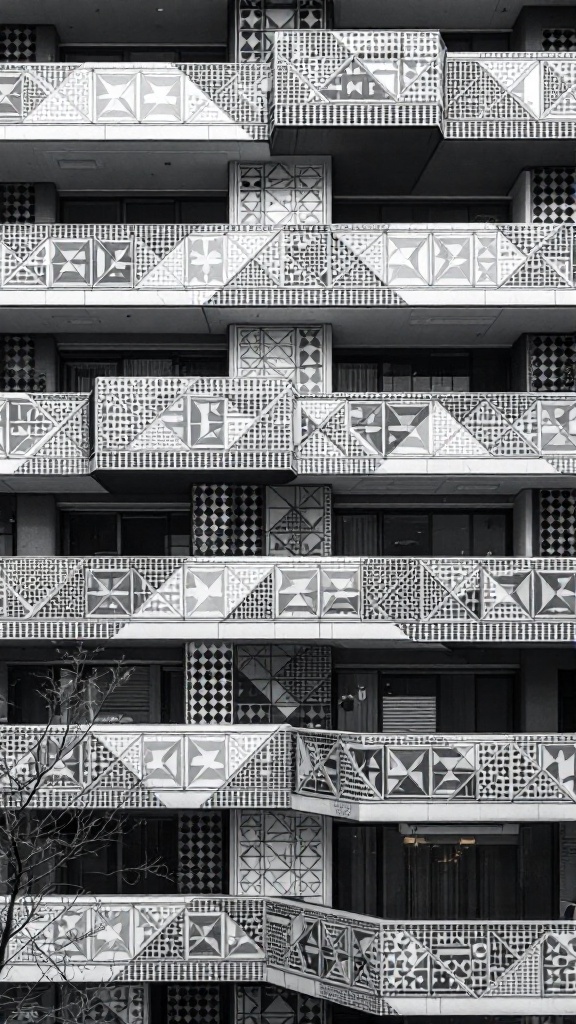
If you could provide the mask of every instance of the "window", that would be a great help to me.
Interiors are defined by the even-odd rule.
[[[62,386],[66,391],[87,392],[93,390],[96,377],[135,376],[161,377],[166,376],[203,376],[210,377],[227,375],[227,358],[225,352],[217,352],[212,356],[203,356],[194,354],[162,353],[151,351],[149,355],[136,357],[132,353],[116,358],[96,360],[79,358],[63,361],[61,370]]]
[[[73,556],[112,556],[116,555],[137,556],[190,555],[190,516],[188,512],[174,512],[104,511],[93,510],[63,513],[64,553]]]
[[[112,45],[94,46],[77,44],[71,45],[60,45],[59,58],[60,62],[100,62],[121,63],[125,62],[200,63],[227,62],[227,50],[224,45],[210,44],[191,46],[130,46]]]
[[[168,813],[160,815],[127,813],[119,817],[113,840],[94,844],[93,850],[83,850],[80,857],[63,865],[58,872],[59,889],[63,894],[84,890],[89,893],[114,895],[173,894],[178,891],[178,871],[177,867],[178,829],[177,815]]]
[[[228,196],[208,195],[196,198],[192,197],[175,198],[169,197],[163,199],[144,197],[116,197],[104,198],[100,197],[60,198],[60,221],[64,223],[89,224],[126,223],[126,224],[203,223],[224,224],[228,222]]]
[[[483,511],[454,510],[444,511],[389,510],[383,509],[361,511],[337,509],[334,516],[334,554],[340,556],[478,556],[498,556],[511,554],[511,514],[509,510],[487,509]]]
[[[440,350],[363,350],[351,354],[344,350],[336,349],[334,353],[335,390],[345,392],[385,392],[389,393],[426,392],[448,393],[478,391],[497,391],[508,390],[510,354],[507,350],[484,350],[468,351],[444,349]]]
[[[508,199],[485,200],[454,199],[446,200],[418,200],[390,199],[356,200],[351,198],[341,199],[335,197],[333,203],[333,221],[337,223],[411,223],[418,224],[441,223],[505,223],[511,220],[510,203]]]

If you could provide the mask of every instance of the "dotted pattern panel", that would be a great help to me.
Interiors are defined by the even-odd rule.
[[[35,339],[29,335],[1,335],[0,339],[2,347],[2,364],[0,380],[0,392],[32,392],[45,390],[45,379],[37,376],[35,372]]]
[[[566,168],[534,168],[531,172],[531,192],[532,222],[557,224],[566,223],[576,223],[576,169],[568,167]]]
[[[550,52],[572,52],[576,51],[576,26],[570,27],[545,29],[542,34],[542,50]]]
[[[195,811],[178,814],[178,892],[183,893],[210,895],[217,895],[225,889],[224,850],[223,822],[221,812],[215,810],[207,812]]]
[[[286,0],[280,5],[273,0],[240,0],[235,6],[237,23],[236,34],[236,51],[239,59],[246,62],[258,62],[266,60],[272,52],[275,32],[279,30],[319,30],[327,27],[327,0]]]
[[[168,985],[167,993],[167,1011],[169,1024],[225,1024],[222,1014],[221,992],[221,986],[217,984],[193,984]]]
[[[0,183],[1,202],[0,207],[2,212],[1,221],[5,224],[24,224],[35,223],[35,185],[30,183]]]
[[[3,62],[32,62],[36,60],[36,27],[31,25],[6,24],[8,25],[0,25],[0,57]]]
[[[192,553],[199,556],[214,555],[257,556],[262,554],[263,540],[263,496],[261,487],[252,485],[227,485],[195,484],[192,488]]]
[[[576,334],[568,335],[528,335],[530,370],[530,391],[573,392],[576,386]]]
[[[185,649],[186,699],[186,720],[188,724],[223,724],[232,722],[233,678],[233,647],[227,644],[207,644],[199,642],[189,642]]]
[[[540,554],[547,556],[576,556],[576,491],[571,489],[565,490],[540,490],[540,521],[539,526],[540,548]]]

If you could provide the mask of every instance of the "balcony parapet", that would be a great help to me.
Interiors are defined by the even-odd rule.
[[[117,64],[90,62],[74,64],[3,64],[0,70],[0,139],[48,139],[54,136],[51,130],[58,125],[58,138],[111,140],[167,138],[189,140],[266,140],[268,136],[267,94],[270,71],[267,65],[255,63],[228,64],[128,63]],[[61,131],[70,125],[69,134]]]
[[[266,900],[266,938],[267,980],[374,1014],[453,1014],[528,1013],[531,1007],[561,1014],[574,1000],[574,964],[576,956],[576,924],[568,921],[510,921],[391,922],[288,900]]]
[[[555,734],[477,735],[400,735],[338,732],[300,729],[296,732],[294,806],[358,820],[399,820],[432,821],[528,820],[535,815],[538,820],[573,819],[576,799],[575,769],[576,759],[576,736]]]
[[[445,50],[439,31],[349,31],[295,31],[274,33],[272,54],[273,81],[271,115],[271,128],[285,127],[422,126],[441,126],[443,110],[443,70]]]
[[[483,54],[448,54],[446,58],[445,109],[444,132],[447,138],[524,139],[576,138],[576,68],[575,55],[540,52],[495,52]]]
[[[107,897],[97,896],[52,897],[18,901],[15,922],[23,928],[9,943],[7,962],[2,974],[2,982],[57,982],[202,981],[259,981],[265,978],[265,958],[263,946],[264,900],[223,896],[207,897]]]
[[[89,473],[90,446],[89,441],[89,396],[78,394],[32,394],[4,393],[0,396],[0,476],[23,475],[66,475],[75,476]]]
[[[3,752],[0,768],[0,805],[18,807],[25,798],[28,806],[43,807],[149,808],[246,807],[291,807],[293,767],[292,739],[287,729],[271,726],[248,728],[240,726],[211,726],[210,730],[194,726],[92,724],[88,727],[15,725],[0,726],[0,748]],[[38,771],[42,777],[38,786]]]
[[[379,225],[262,227],[223,225],[36,225],[5,225],[0,232],[0,302],[6,305],[116,305],[121,304],[249,307],[260,306],[371,306],[439,304],[446,306],[483,301],[485,305],[517,305],[519,295],[526,304],[573,304],[576,287],[574,264],[575,225],[511,224],[475,226]]]
[[[246,642],[283,640],[454,642],[573,642],[576,638],[576,558],[491,558],[235,558],[143,557],[89,557],[4,558],[0,562],[0,635],[1,639],[122,640],[223,640]]]

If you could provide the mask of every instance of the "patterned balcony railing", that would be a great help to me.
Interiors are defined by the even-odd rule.
[[[438,460],[440,471],[446,472],[446,460],[466,459],[468,473],[476,466],[486,472],[486,459],[492,461],[495,472],[518,471],[515,466],[504,467],[502,460],[512,460],[529,464],[536,458],[544,461],[544,472],[574,472],[576,468],[576,435],[573,424],[576,411],[576,395],[563,395],[556,401],[541,395],[513,393],[393,394],[330,394],[298,400],[295,454],[296,469],[299,474],[375,474],[385,472],[415,472],[414,460]]]
[[[108,378],[97,381],[95,396],[95,436],[94,469],[136,469],[293,470],[293,392],[290,382],[272,379],[226,378],[140,378]]]
[[[576,138],[576,55],[540,52],[495,52],[484,54],[448,54],[446,58],[445,135],[450,138]]]
[[[270,71],[267,65],[255,63],[231,64],[123,63],[117,66],[91,62],[75,64],[3,64],[0,70],[0,138],[5,126],[25,125],[28,130],[27,137],[50,137],[45,126],[73,126],[70,138],[145,138],[162,137],[168,127],[171,138],[231,139],[264,140],[268,137],[267,91]],[[90,126],[102,126],[102,132],[95,135]],[[19,137],[8,129],[6,137]],[[105,130],[113,126],[114,133]]]
[[[411,304],[412,293],[426,291],[443,305],[462,304],[468,292],[484,294],[487,303],[498,304],[515,303],[520,290],[531,303],[540,300],[529,292],[536,290],[574,290],[574,225],[512,224],[507,225],[428,227],[424,225],[275,227],[192,225],[5,225],[0,232],[0,300],[9,305],[29,303],[29,290],[58,291],[64,305],[71,291],[101,292],[97,301],[118,303],[118,296],[105,295],[121,289],[126,293],[155,292],[156,296],[132,296],[133,303],[170,302],[171,293],[187,292],[186,305],[226,306],[291,305],[377,306]],[[70,301],[78,303],[77,294]]]
[[[458,815],[458,806],[476,804],[479,812],[500,803],[503,817],[509,818],[512,804],[524,821],[530,814],[530,805],[549,804],[556,815],[560,804],[565,807],[567,816],[573,817],[576,798],[576,735],[568,735],[402,735],[332,732],[302,729],[297,731],[295,738],[295,793],[330,801],[338,815],[357,817],[353,807],[366,808],[366,818],[375,817],[370,811],[376,805],[388,804],[387,816],[392,817],[399,804],[414,804],[421,814],[424,804],[438,805],[436,820],[447,820],[447,805],[453,805],[449,815]]]
[[[0,559],[0,637],[7,639],[152,639],[301,640],[377,639],[446,642],[573,642],[576,637],[576,558],[493,558],[232,558],[144,557],[81,557],[9,558]]]
[[[566,1013],[576,994],[576,926],[575,922],[517,921],[390,922],[293,901],[266,901],[266,955],[269,980],[374,1014],[471,1014],[547,1012]]]
[[[271,116],[272,127],[289,126],[440,126],[442,121],[444,46],[439,32],[435,31],[295,31],[275,33],[273,48],[273,96]]]
[[[79,897],[49,897],[33,904],[22,899],[17,908],[15,924],[23,928],[9,943],[7,963],[2,976],[2,981],[108,982],[155,981],[258,981],[263,979],[265,967],[263,945],[264,901],[256,899],[227,897]]]
[[[89,473],[89,396],[78,394],[27,394],[5,393],[0,395],[0,475],[46,475],[52,474],[75,475]]]
[[[245,727],[213,726],[208,730],[198,727],[93,724],[87,729],[22,725],[0,726],[0,805],[18,806],[24,797],[31,806],[121,808],[144,807],[290,807],[293,778],[293,752],[288,731],[274,726]],[[43,776],[41,787],[36,782],[38,770]]]

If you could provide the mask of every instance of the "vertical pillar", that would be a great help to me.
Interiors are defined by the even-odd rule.
[[[192,536],[191,553],[196,556],[257,556],[262,554],[264,525],[263,518],[263,494],[260,485],[199,484],[192,487]]]
[[[57,511],[55,499],[52,495],[18,494],[16,504],[16,554],[20,556],[52,556],[58,554],[58,528]]]
[[[534,502],[536,492],[526,489],[516,495],[513,508],[513,548],[515,556],[524,557],[531,557],[534,553]]]
[[[301,396],[316,395],[330,392],[332,385],[331,362],[331,329],[329,325],[313,325],[256,327],[245,325],[235,325],[230,328],[229,339],[230,377],[280,379],[291,382]]]
[[[521,731],[538,733],[556,732],[558,727],[558,691],[557,666],[549,651],[530,648],[528,652],[521,654]]]
[[[231,644],[219,643],[206,643],[193,641],[185,644],[185,708],[186,724],[197,725],[223,724],[232,723],[233,719],[233,649]]]
[[[267,486],[266,491],[266,553],[270,555],[289,556],[330,556],[332,552],[331,488],[327,485],[289,485],[285,486]]]
[[[543,556],[558,557],[576,557],[576,489],[564,489],[562,490],[540,490],[539,495],[537,529],[539,541],[538,549],[535,553]]]
[[[330,864],[330,819],[326,816],[285,810],[237,810],[232,815],[230,880],[232,894],[244,896],[284,896],[327,905],[331,903]]]
[[[223,815],[219,810],[191,810],[178,814],[178,894],[220,895],[225,888]]]
[[[329,157],[292,157],[275,161],[251,163],[233,161],[230,166],[229,199],[229,223],[247,226],[320,225],[331,223],[331,166]]]
[[[517,344],[524,343],[526,347],[527,391],[556,393],[573,392],[576,388],[576,334],[530,335],[522,335]]]

